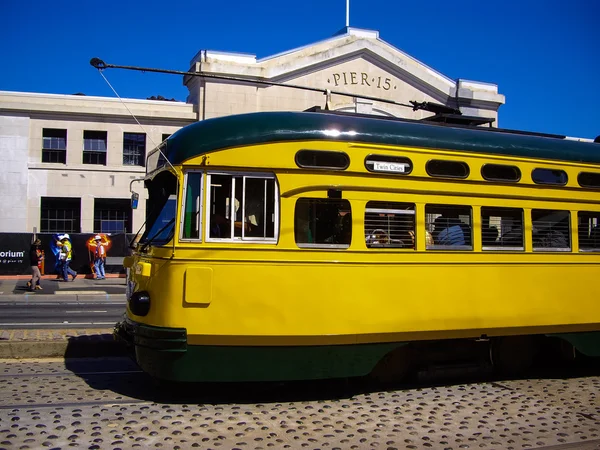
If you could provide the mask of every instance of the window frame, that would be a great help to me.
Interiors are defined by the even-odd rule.
[[[504,246],[500,245],[494,246],[484,246],[483,241],[483,226],[480,226],[480,230],[482,242],[482,251],[496,251],[503,252],[512,251],[525,252],[525,230],[524,219],[525,217],[523,208],[513,207],[484,206],[481,206],[480,210],[480,214],[481,224],[483,223],[484,209],[490,209],[502,211],[514,210],[516,212],[520,212],[521,216],[521,234],[522,246]],[[499,214],[497,214],[496,217],[504,217]],[[501,237],[500,230],[499,230],[499,237]]]
[[[104,130],[83,130],[83,142],[82,163],[88,165],[107,165],[108,141],[108,132]],[[86,143],[90,142],[95,142],[98,141],[104,141],[104,150],[86,149]],[[95,137],[86,137],[86,133],[92,133],[98,135],[103,134],[104,138],[103,139]],[[93,155],[97,161],[100,160],[100,162],[86,162],[86,156],[91,160]],[[101,161],[103,158],[103,162]]]
[[[450,159],[443,159],[436,158],[426,161],[425,168],[426,172],[429,176],[433,178],[452,179],[467,179],[470,175],[470,168],[469,164],[463,161],[459,161]],[[432,174],[428,166],[432,163],[440,163],[438,162],[445,163],[449,163],[459,165],[461,165],[466,168],[466,174],[462,176],[458,175],[442,175]]]
[[[123,132],[123,138],[122,159],[123,157],[122,165],[125,166],[144,167],[147,155],[147,133],[127,132]],[[128,135],[137,136],[143,136],[143,144],[143,148],[141,152],[125,152],[126,144],[126,140]],[[125,162],[126,156],[130,158],[136,156],[137,162],[133,164],[131,163]],[[136,139],[135,147],[141,146],[142,144],[138,144]],[[132,145],[131,143],[126,145]]]
[[[329,243],[325,242],[319,243],[308,243],[298,242],[296,236],[296,221],[298,216],[297,213],[298,203],[301,201],[320,201],[324,203],[330,202],[333,203],[346,203],[348,206],[349,214],[352,214],[352,204],[349,199],[324,197],[300,197],[296,199],[294,207],[294,241],[297,247],[301,249],[339,250],[348,250],[352,244],[352,240],[354,232],[351,228],[352,233],[349,244]]]
[[[280,200],[278,179],[274,173],[262,172],[213,171],[205,172],[206,193],[204,206],[204,226],[203,230],[205,237],[204,241],[208,243],[258,243],[275,245],[279,242],[280,222]],[[235,196],[236,182],[236,178],[242,177],[243,181],[243,186],[242,191],[244,198],[246,193],[245,182],[247,178],[260,179],[270,179],[274,180],[274,193],[273,191],[274,203],[273,213],[274,219],[274,237],[246,237],[244,227],[242,227],[242,233],[240,237],[232,236],[232,232],[228,238],[210,238],[210,207],[212,204],[211,191],[210,187],[212,182],[212,175],[230,176],[232,180],[230,199]],[[245,202],[242,202],[242,218],[245,218]],[[234,204],[230,200],[230,207],[234,209]],[[233,219],[231,229],[235,228]]]
[[[67,158],[67,147],[68,131],[67,129],[49,128],[42,128],[42,149],[41,162],[48,164],[66,164]],[[50,143],[54,139],[62,139],[62,133],[61,136],[45,136],[47,130],[51,134],[60,134],[57,132],[65,132],[64,133],[64,149],[48,147],[45,146],[46,139],[51,139]],[[59,160],[60,161],[52,161],[50,157],[46,158],[51,160],[49,161],[44,161],[44,155],[45,156],[57,155]]]
[[[345,151],[331,150],[305,149],[299,149],[295,154],[294,159],[297,166],[304,169],[325,170],[345,170],[349,167],[350,163],[350,157]],[[310,165],[306,165],[300,164],[299,159],[299,155],[304,152],[308,152],[318,154],[332,154],[339,155],[345,157],[346,161],[345,166],[328,166]]]
[[[470,221],[469,224],[463,224],[470,228],[470,235],[468,240],[471,244],[467,244],[467,236],[464,235],[464,229],[463,232],[463,236],[465,240],[465,244],[455,245],[436,244],[434,239],[434,244],[426,244],[426,250],[443,251],[467,251],[471,252],[474,250],[473,239],[474,230],[473,213],[473,205],[454,204],[426,203],[424,206],[425,214],[425,233],[430,232],[433,240],[435,229],[431,232],[427,229],[431,224],[435,225],[435,222],[427,222],[427,214],[439,214],[435,212],[433,213],[427,211],[429,207],[437,208],[462,209],[468,209]],[[442,212],[440,216],[444,216]]]
[[[81,233],[81,197],[50,197],[42,196],[40,199],[40,233],[52,233],[56,232],[65,233],[65,232],[74,234]],[[45,211],[62,211],[64,216],[64,212],[70,211],[72,216],[70,219],[66,218],[61,219],[55,218],[45,217]],[[58,227],[47,227],[43,226],[45,220],[47,223],[70,222],[73,226],[69,228],[64,226]],[[53,203],[60,203],[69,205],[68,208],[49,208],[48,205],[44,205],[44,202],[48,202],[52,206]],[[78,208],[74,207],[70,207],[71,203],[74,206],[77,204]]]
[[[518,183],[522,178],[522,173],[519,167],[514,165],[504,164],[490,163],[486,163],[481,166],[480,174],[482,178],[487,181],[493,182],[512,183]],[[488,177],[484,176],[484,169],[487,167],[493,167],[491,166],[501,167],[507,169],[514,169],[518,177],[515,179],[508,179]]]
[[[417,228],[416,223],[416,204],[412,202],[384,201],[370,200],[365,204],[364,219],[364,234],[365,246],[370,250],[395,250],[416,251]],[[382,244],[369,244],[367,241],[367,213],[376,214],[386,214],[409,215],[413,217],[412,222],[412,229],[407,231],[408,236],[412,230],[412,234],[412,245],[406,245],[398,246]],[[383,203],[394,204],[398,207],[395,208],[387,208],[383,207]],[[400,205],[412,207],[412,209],[401,209]],[[387,232],[386,233],[391,241],[392,240],[391,233]],[[381,228],[376,228],[370,231],[373,232]],[[368,204],[372,204],[371,208]],[[374,204],[381,204],[379,205],[372,205]]]
[[[93,233],[132,233],[133,223],[131,204],[131,200],[128,198],[118,198],[114,199],[106,198],[94,198]],[[102,223],[107,221],[114,222],[122,222],[124,226],[123,231],[115,231],[102,229]],[[114,219],[116,220],[97,218],[97,212],[106,212],[107,210],[111,214],[115,214],[124,213],[125,217],[122,219]],[[119,206],[123,208],[104,208],[103,203],[108,203],[116,201]],[[100,223],[100,228],[96,227],[97,223]],[[129,208],[125,206],[129,204]]]
[[[530,214],[531,223],[532,229],[531,235],[532,241],[532,252],[549,253],[549,252],[560,253],[569,253],[573,252],[573,231],[571,225],[571,221],[572,215],[570,210],[560,209],[532,208]],[[567,237],[569,247],[536,247],[535,240],[533,235],[534,223],[535,222],[533,216],[535,211],[545,211],[551,213],[567,213],[568,217],[567,224],[568,222],[568,229],[569,233]]]
[[[577,177],[577,181],[580,187],[587,189],[600,189],[600,183],[596,185],[586,184],[582,184],[581,179],[582,176],[588,176],[597,177],[600,181],[600,173],[596,172],[589,172],[583,171],[579,173]]]
[[[201,170],[196,170],[192,169],[185,172],[184,181],[184,186],[180,206],[181,215],[180,220],[179,240],[182,242],[203,242],[204,222],[204,185],[206,178],[206,173]],[[186,210],[185,207],[189,182],[188,184],[189,174],[200,174],[200,186],[198,210],[198,218],[199,222],[198,224],[199,238],[190,238],[184,237],[185,221]]]
[[[568,175],[566,171],[562,169],[556,169],[544,167],[537,167],[531,170],[531,178],[533,183],[537,185],[548,186],[567,186],[569,179]],[[550,172],[555,171],[562,172],[565,177],[565,181],[562,183],[558,183],[542,181],[536,181],[533,174],[537,171],[546,171]]]
[[[600,253],[600,246],[587,248],[582,248],[582,240],[580,230],[581,230],[580,221],[582,215],[587,215],[591,218],[595,216],[598,220],[598,225],[595,227],[600,229],[600,211],[583,211],[579,210],[581,211],[577,211],[577,223],[578,245],[578,252],[583,253]]]

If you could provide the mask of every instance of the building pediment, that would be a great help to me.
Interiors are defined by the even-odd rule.
[[[504,96],[498,93],[497,86],[492,84],[460,80],[456,81],[449,78],[379,38],[378,31],[345,28],[338,34],[328,39],[309,45],[257,60],[255,56],[220,52],[204,51],[198,53],[192,62],[192,71],[281,83],[300,84],[312,87],[361,95],[397,98],[398,86],[405,84],[423,93],[426,97],[445,104],[452,102],[474,104],[496,110],[504,101]]]

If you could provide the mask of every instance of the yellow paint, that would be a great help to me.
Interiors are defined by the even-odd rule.
[[[142,262],[139,262],[135,267],[135,274],[140,276],[143,277],[150,277],[151,273],[151,264]]]
[[[192,304],[209,305],[212,301],[212,287],[213,269],[209,267],[199,267],[191,266],[186,269],[184,279],[184,300],[185,304]]]
[[[136,321],[157,326],[187,328],[190,344],[245,345],[305,345],[384,342],[417,339],[433,339],[567,331],[600,331],[600,253],[578,252],[577,211],[600,211],[600,192],[580,188],[576,183],[579,171],[600,172],[600,168],[583,164],[431,150],[348,144],[341,142],[298,142],[265,145],[210,153],[210,166],[200,167],[201,157],[186,162],[185,167],[208,170],[272,172],[276,174],[280,195],[280,235],[277,244],[205,243],[175,242],[174,257],[172,243],[136,261],[134,278],[138,289],[150,292],[153,307],[147,317],[130,316]],[[349,249],[299,249],[294,240],[294,210],[297,199],[304,197],[327,197],[327,188],[340,187],[352,206],[353,236]],[[375,200],[415,203],[416,216],[416,249],[368,249],[364,239],[364,218],[366,202]],[[468,205],[472,207],[473,251],[430,251],[425,246],[425,204]],[[481,206],[512,207],[524,209],[525,243],[524,251],[483,251],[481,247]],[[571,215],[571,252],[532,252],[530,209],[567,209]],[[294,153],[300,149],[344,150],[352,157],[348,170],[332,172],[299,169],[294,163]],[[371,174],[364,167],[364,159],[371,154],[405,156],[413,161],[413,173],[407,176]],[[465,180],[432,179],[425,173],[425,163],[434,157],[468,162],[471,175]],[[513,184],[492,183],[481,179],[481,165],[488,163],[517,165],[522,171],[522,182]],[[567,172],[570,180],[565,188],[533,185],[529,172],[536,167],[559,168]]]

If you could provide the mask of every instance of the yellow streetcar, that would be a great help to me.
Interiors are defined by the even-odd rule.
[[[600,355],[600,145],[529,133],[317,112],[266,112],[204,120],[179,130],[148,155],[145,182],[149,195],[147,224],[132,256],[127,258],[127,314],[114,333],[131,345],[140,368],[159,379],[179,381],[240,381],[312,379],[359,376],[375,372],[384,379],[400,378],[427,349],[442,355],[472,351],[488,355],[499,368],[516,370],[528,365],[543,347],[549,356]]]

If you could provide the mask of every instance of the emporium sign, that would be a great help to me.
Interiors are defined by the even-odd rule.
[[[358,72],[351,71],[347,72],[335,72],[327,79],[327,83],[331,84],[335,87],[342,86],[354,86],[352,85],[372,87],[386,91],[398,89],[396,85],[392,83],[392,79],[388,77],[376,76],[371,75],[365,72]]]

